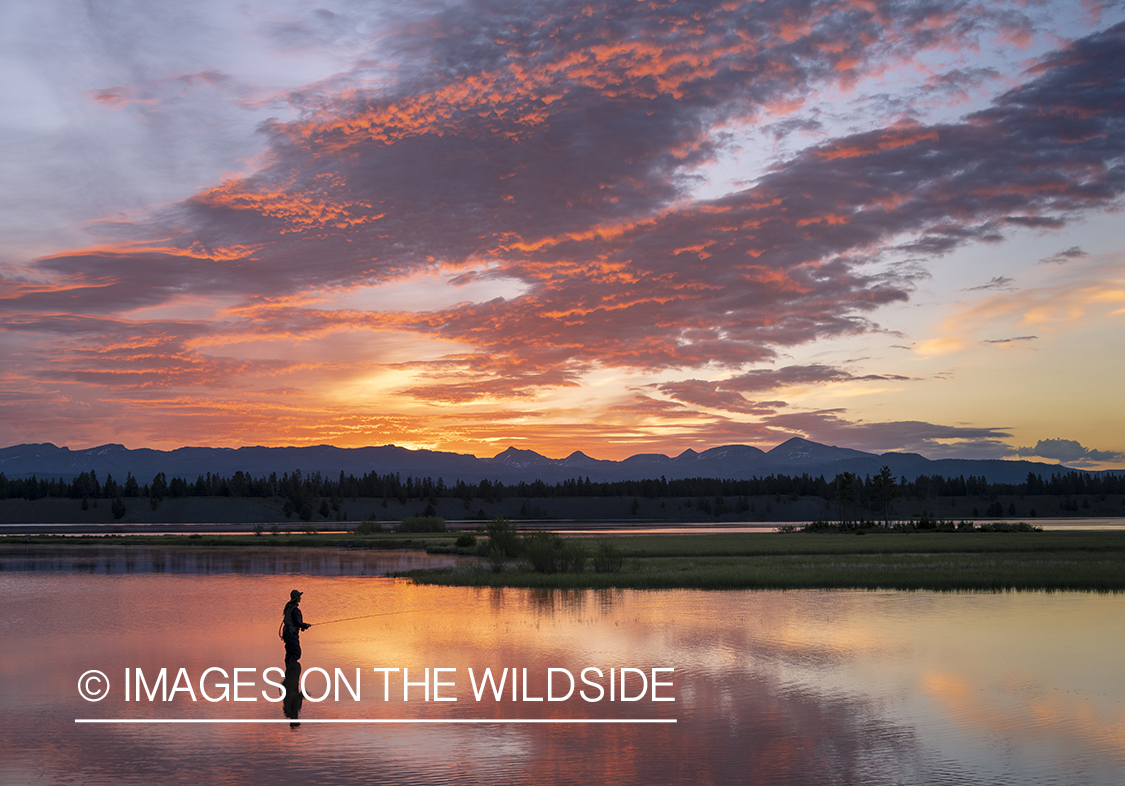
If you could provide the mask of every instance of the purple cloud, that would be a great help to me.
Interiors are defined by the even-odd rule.
[[[796,432],[811,440],[827,444],[846,445],[852,448],[876,453],[891,452],[915,452],[932,459],[952,457],[967,458],[1001,458],[1012,455],[1012,448],[1004,440],[1011,436],[1006,428],[982,428],[938,425],[921,421],[855,422],[844,419],[843,410],[835,409],[812,412],[780,414],[764,418],[763,422],[772,428],[791,433]]]
[[[1103,462],[1120,462],[1125,461],[1125,452],[1096,450],[1083,446],[1079,441],[1064,439],[1048,439],[1038,441],[1034,447],[1020,447],[1016,450],[1016,454],[1022,457],[1037,457],[1055,459],[1062,463],[1077,467],[1082,467]]]

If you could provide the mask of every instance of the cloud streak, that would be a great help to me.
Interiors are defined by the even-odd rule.
[[[1062,264],[1089,256],[1088,252],[1084,251],[1080,246],[1073,246],[1072,247],[1040,260],[1041,263],[1049,263]]]

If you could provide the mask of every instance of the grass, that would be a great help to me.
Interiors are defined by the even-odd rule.
[[[1029,533],[945,533],[927,532],[870,534],[864,535],[828,533],[824,534],[749,534],[649,535],[612,538],[628,556],[645,557],[811,555],[937,553],[1052,552],[1060,551],[1115,550],[1125,553],[1125,532],[1071,531],[1052,531]]]
[[[647,536],[612,539],[625,557],[620,572],[538,573],[515,560],[498,574],[484,567],[413,571],[404,574],[418,583],[467,586],[558,588],[829,589],[834,588],[924,590],[1072,590],[1125,591],[1125,532],[1052,532],[1048,533],[934,533],[864,537],[841,535],[703,535]]]

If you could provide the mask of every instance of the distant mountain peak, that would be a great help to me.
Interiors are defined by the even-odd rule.
[[[874,457],[876,455],[848,448],[843,448],[832,445],[826,445],[798,437],[793,437],[770,450],[765,454],[770,460],[788,463],[803,463],[812,461],[825,463],[856,458]]]
[[[515,448],[514,446],[510,446],[500,453],[493,457],[492,461],[500,463],[506,466],[518,467],[549,463],[551,460],[532,450]]]
[[[727,445],[709,449],[702,452],[700,456],[708,459],[727,458],[743,458],[764,456],[765,452],[756,447],[744,445]]]
[[[818,443],[799,437],[792,437],[776,446],[767,452],[772,453],[779,450],[804,447],[836,447],[825,445],[822,443]]]
[[[525,455],[542,456],[533,450],[517,448],[513,446],[509,446],[493,458],[498,458],[509,455]]]
[[[558,464],[563,467],[576,466],[581,466],[588,467],[607,463],[605,461],[593,458],[581,451],[574,451]]]

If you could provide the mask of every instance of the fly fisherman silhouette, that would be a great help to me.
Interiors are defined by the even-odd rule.
[[[285,661],[287,665],[298,662],[301,657],[300,632],[308,629],[311,625],[303,621],[303,617],[299,605],[303,593],[295,589],[291,593],[289,601],[284,608],[283,619],[279,633],[285,645]]]

